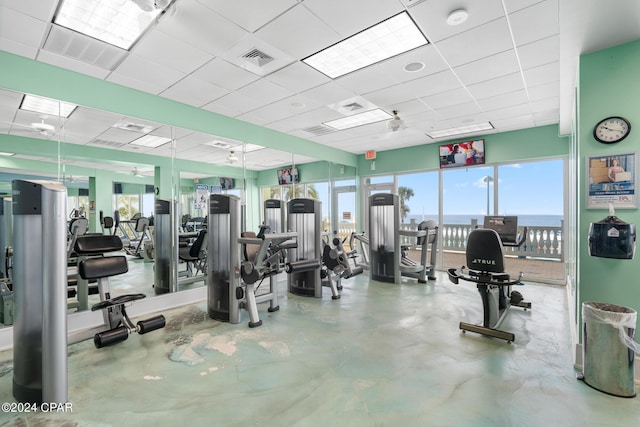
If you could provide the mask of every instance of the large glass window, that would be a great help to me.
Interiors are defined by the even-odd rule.
[[[505,247],[506,254],[516,256],[521,270],[525,271],[527,278],[563,281],[564,273],[563,237],[564,201],[564,162],[560,159],[504,165],[498,166],[498,210],[500,215],[514,215],[518,217],[519,232],[526,232],[526,243],[518,248]]]

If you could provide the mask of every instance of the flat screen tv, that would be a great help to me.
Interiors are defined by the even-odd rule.
[[[300,181],[300,179],[297,167],[288,168],[277,170],[278,177],[278,181],[279,185],[294,184],[298,184]]]
[[[222,190],[230,190],[235,188],[235,179],[233,178],[229,178],[223,177],[221,178],[220,179],[220,185]]]
[[[444,168],[465,167],[485,164],[485,148],[483,139],[480,139],[442,145],[439,148],[440,168]]]

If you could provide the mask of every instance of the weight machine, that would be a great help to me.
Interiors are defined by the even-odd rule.
[[[526,239],[527,227],[517,237],[517,217],[511,216],[494,216],[485,218],[484,228],[473,230],[468,236],[466,252],[466,262],[468,267],[454,268],[448,269],[448,275],[451,283],[458,284],[460,279],[476,283],[483,305],[483,321],[481,326],[460,321],[459,327],[463,332],[469,331],[492,337],[503,339],[510,343],[514,341],[515,337],[513,333],[497,329],[508,313],[509,307],[514,306],[520,307],[526,310],[531,308],[531,303],[524,301],[520,292],[510,290],[513,285],[522,285],[522,272],[514,281],[504,270],[504,253],[503,246],[521,246]]]

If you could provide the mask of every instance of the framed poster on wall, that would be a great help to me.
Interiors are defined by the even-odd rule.
[[[638,208],[636,189],[637,183],[637,157],[636,152],[603,156],[588,157],[586,168],[587,172],[586,209],[607,209],[611,203],[617,209]]]

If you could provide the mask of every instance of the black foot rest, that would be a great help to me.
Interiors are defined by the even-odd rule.
[[[92,311],[107,309],[109,314],[109,322],[113,328],[106,331],[100,332],[94,335],[94,343],[97,349],[118,343],[127,339],[130,334],[136,332],[142,335],[155,330],[165,327],[166,323],[166,318],[162,315],[158,315],[151,318],[139,321],[134,325],[126,313],[125,304],[134,301],[145,298],[145,294],[140,293],[136,294],[129,294],[116,297],[100,302],[92,306]]]
[[[137,294],[128,294],[111,298],[107,300],[99,302],[92,306],[91,310],[94,311],[100,310],[105,308],[110,307],[121,305],[129,302],[141,299],[146,298],[146,294],[139,293]]]

